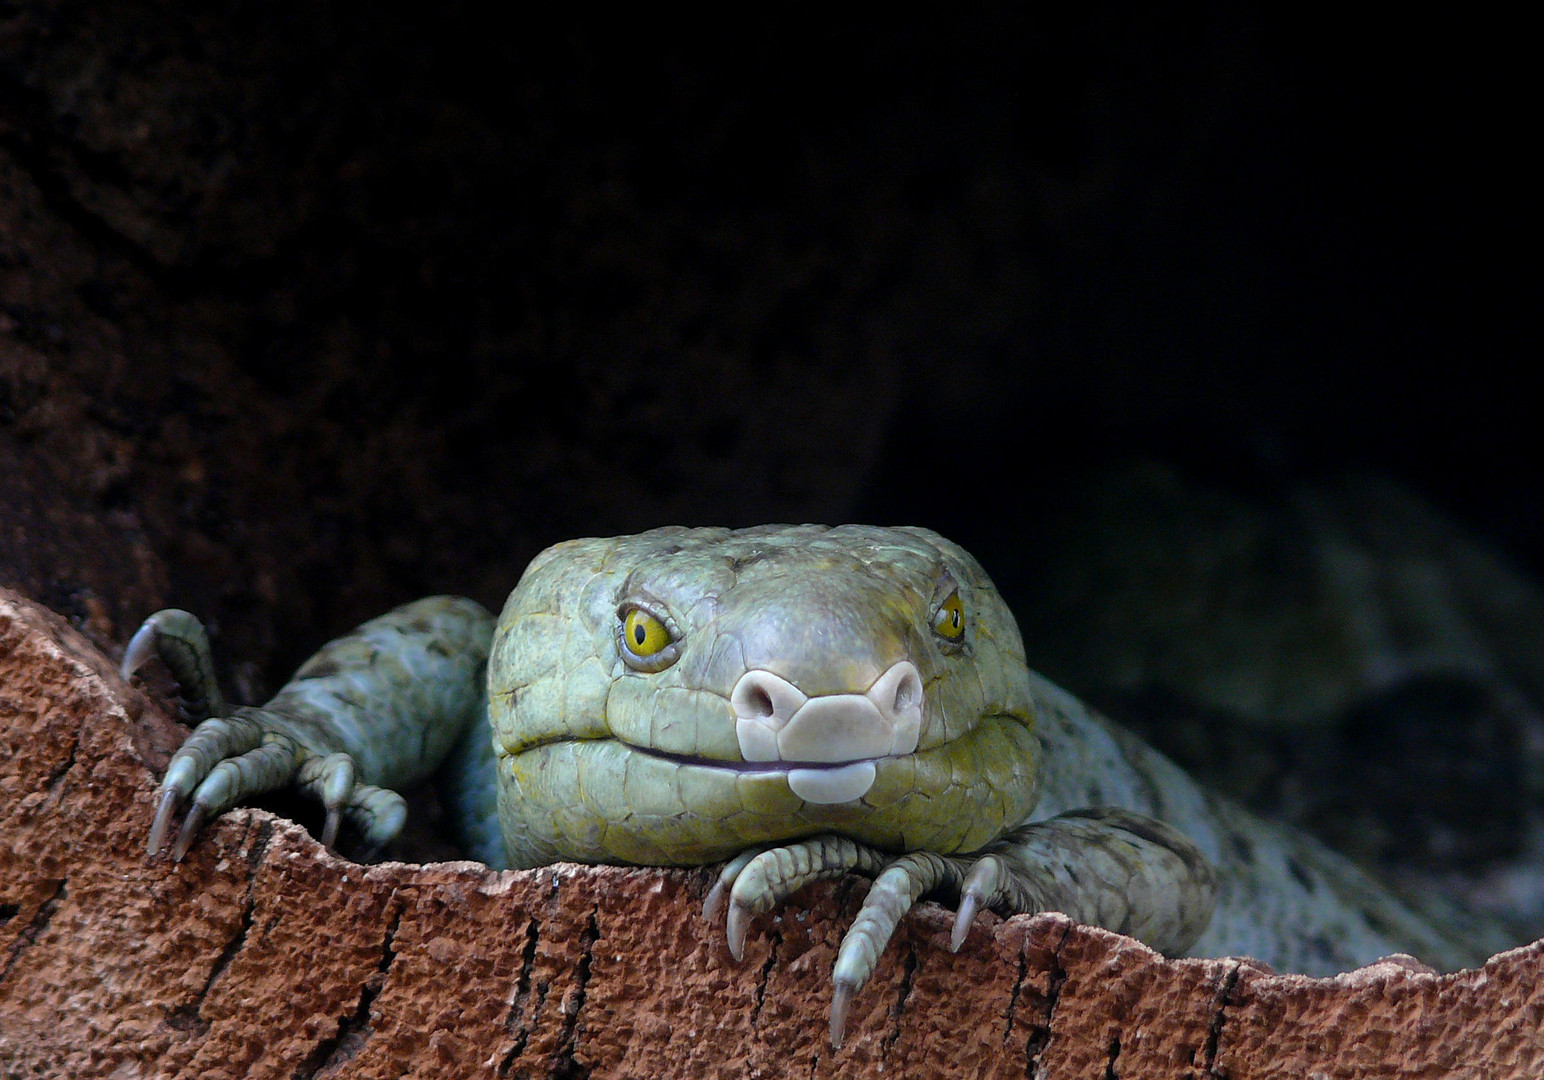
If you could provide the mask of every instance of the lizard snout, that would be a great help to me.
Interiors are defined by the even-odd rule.
[[[761,668],[748,671],[738,679],[729,699],[736,715],[736,732],[742,755],[748,763],[784,761],[801,767],[790,768],[789,783],[794,792],[809,802],[826,803],[846,802],[861,797],[874,782],[874,758],[910,754],[918,747],[925,693],[919,671],[911,661],[893,663],[865,692],[808,696],[790,681]]]

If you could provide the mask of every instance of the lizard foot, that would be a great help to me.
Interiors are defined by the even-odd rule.
[[[157,797],[157,810],[146,844],[151,857],[165,849],[175,815],[186,805],[188,810],[170,850],[175,861],[182,860],[204,821],[253,796],[291,785],[321,801],[327,814],[320,841],[330,849],[334,846],[341,822],[345,817],[355,825],[371,849],[380,847],[400,832],[407,814],[405,799],[393,790],[358,782],[354,760],[346,753],[316,754],[282,729],[284,718],[262,709],[242,707],[229,716],[204,720],[172,758]]]
[[[293,777],[298,767],[298,747],[284,735],[265,732],[262,723],[242,710],[233,716],[207,718],[173,755],[157,796],[157,810],[147,841],[148,853],[153,856],[165,848],[169,831],[179,809],[192,800],[172,848],[174,861],[181,861],[204,820],[236,804],[242,797],[278,788]]]
[[[896,857],[840,836],[826,835],[785,846],[747,851],[726,865],[704,902],[703,916],[713,922],[725,914],[727,947],[737,961],[742,959],[750,919],[773,909],[794,892],[813,881],[839,877],[851,870],[874,878],[874,884],[840,945],[833,971],[834,988],[830,1018],[830,1037],[833,1048],[841,1047],[852,997],[866,984],[898,923],[920,896],[944,885],[958,886],[964,876],[959,860],[922,851]]]
[[[406,817],[406,802],[394,791],[357,781],[355,760],[344,751],[325,753],[304,744],[293,718],[273,709],[242,707],[233,711],[227,708],[216,681],[207,634],[196,616],[178,609],[165,609],[150,616],[130,640],[120,670],[126,680],[153,658],[159,657],[178,681],[191,715],[204,719],[172,757],[157,796],[157,809],[146,843],[151,857],[166,849],[176,814],[186,805],[187,812],[170,845],[173,859],[181,862],[204,821],[252,796],[291,785],[317,798],[327,811],[321,841],[331,849],[345,816],[359,829],[370,849],[378,848],[399,833]]]
[[[1162,952],[1180,954],[1205,930],[1215,903],[1217,880],[1214,870],[1195,843],[1161,822],[1121,810],[1105,808],[1075,811],[1013,829],[977,853],[957,856],[920,851],[894,856],[836,835],[819,836],[787,846],[747,851],[725,866],[704,904],[704,916],[714,921],[727,910],[726,935],[731,953],[740,960],[750,919],[775,907],[804,884],[854,871],[875,881],[839,948],[834,967],[830,1035],[833,1048],[841,1045],[852,999],[870,978],[897,925],[920,897],[936,890],[960,896],[950,944],[957,952],[982,906],[1006,915],[1057,910],[1079,921],[1135,936]]]

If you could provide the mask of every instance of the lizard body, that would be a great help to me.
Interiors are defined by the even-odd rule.
[[[739,956],[750,921],[811,880],[857,871],[877,879],[836,960],[832,1039],[840,1043],[847,1002],[866,980],[898,919],[925,892],[958,896],[956,948],[981,905],[1006,913],[1052,910],[1137,937],[1170,954],[1251,955],[1284,970],[1326,975],[1402,951],[1445,969],[1480,962],[1488,952],[1433,924],[1313,839],[1270,824],[1203,790],[1164,757],[1028,669],[1016,622],[983,570],[964,550],[928,530],[771,525],[749,530],[667,528],[628,537],[567,541],[535,558],[496,621],[472,601],[438,596],[406,605],[325,646],[268,705],[211,717],[169,765],[149,848],[162,849],[179,808],[191,806],[173,847],[180,858],[203,819],[256,792],[293,783],[314,792],[328,808],[327,842],[347,815],[376,843],[400,829],[404,804],[392,789],[421,781],[447,758],[467,848],[494,866],[533,867],[560,860],[682,866],[727,862],[704,910],[725,920],[730,950]],[[214,711],[222,709],[196,619],[166,611],[148,620],[124,657],[127,672],[157,651]]]

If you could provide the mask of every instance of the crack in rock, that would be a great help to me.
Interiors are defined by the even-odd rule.
[[[70,738],[67,757],[62,763],[50,772],[45,781],[43,790],[56,802],[62,797],[59,787],[76,764],[80,741],[80,733],[77,729]]]
[[[28,924],[18,932],[10,953],[0,971],[0,983],[4,982],[19,959],[46,931],[56,911],[68,892],[68,881],[61,878],[44,883],[43,896]],[[12,910],[11,919],[21,912],[21,905],[8,905]]]
[[[240,923],[234,936],[227,943],[211,968],[210,973],[196,998],[200,1006],[207,998],[215,984],[223,975],[235,958],[244,947],[254,925],[256,901],[253,884],[249,879],[249,888],[243,905]]]
[[[536,954],[541,936],[539,923],[534,917],[527,922],[521,957],[521,966],[504,1024],[505,1030],[515,1035],[513,1044],[500,1061],[496,1069],[496,1075],[502,1077],[510,1075],[515,1063],[524,1053],[535,1018],[544,1003],[548,987],[545,982],[538,983],[535,988],[536,1002],[529,1021],[525,1019],[526,1006],[531,997]]]
[[[597,905],[591,908],[585,928],[580,937],[581,954],[577,964],[574,986],[563,1003],[563,1019],[558,1049],[554,1054],[548,1072],[549,1077],[565,1080],[579,1080],[590,1075],[591,1070],[577,1061],[578,1025],[584,1006],[588,984],[592,970],[595,944],[600,938]]]
[[[259,820],[249,834],[251,839],[245,860],[247,868],[246,893],[243,903],[240,925],[234,937],[225,945],[213,966],[191,1009],[193,1015],[197,1013],[217,982],[244,947],[255,922],[257,882],[259,872],[272,843],[273,827],[270,822]]]
[[[1234,963],[1220,985],[1215,1001],[1215,1008],[1208,1026],[1208,1035],[1202,1050],[1201,1060],[1198,1064],[1206,1076],[1221,1076],[1215,1065],[1227,1008],[1231,1002],[1235,989],[1243,974],[1243,965]]]
[[[891,1051],[901,1035],[903,1018],[907,1002],[912,992],[916,973],[920,963],[918,953],[915,947],[908,947],[904,963],[902,977],[899,984],[896,1003],[890,1011],[892,1023],[891,1030],[881,1044],[880,1059],[882,1063],[887,1062]]]
[[[393,944],[402,920],[404,905],[398,901],[398,893],[394,890],[388,901],[390,920],[383,937],[381,958],[378,963],[376,972],[362,983],[359,999],[353,1011],[339,1021],[337,1034],[320,1042],[293,1073],[294,1080],[310,1080],[320,1072],[335,1070],[354,1058],[371,1038],[370,1014],[373,1004],[384,988],[397,955]]]
[[[1121,1043],[1119,1037],[1114,1037],[1110,1040],[1107,1050],[1107,1057],[1103,1080],[1120,1080],[1115,1067],[1121,1052]]]
[[[763,964],[759,972],[755,992],[755,997],[750,1017],[750,1026],[753,1031],[757,1029],[771,975],[777,964],[785,939],[775,924],[769,930],[771,945],[767,959]]]
[[[1016,1020],[1018,1002],[1028,975],[1028,963],[1027,950],[1021,947],[1019,951],[1017,975],[1010,993],[1009,1001],[1003,1013],[1006,1023],[1001,1042],[1005,1047],[1011,1037]]]
[[[1067,942],[1068,931],[1063,927],[1050,957],[1049,981],[1046,996],[1047,1005],[1045,1025],[1043,1029],[1031,1026],[1025,1049],[1025,1073],[1027,1080],[1035,1080],[1040,1074],[1039,1062],[1042,1054],[1054,1033],[1056,1016],[1061,990],[1068,977],[1068,973],[1061,961],[1061,952]]]

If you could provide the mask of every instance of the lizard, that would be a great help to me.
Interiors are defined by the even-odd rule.
[[[1138,939],[1168,955],[1249,955],[1279,970],[1325,976],[1402,952],[1447,971],[1482,962],[1494,948],[1437,923],[1311,837],[1259,818],[1201,787],[1165,757],[1030,669],[1016,620],[981,565],[963,549],[928,529],[770,525],[747,529],[666,527],[630,536],[564,541],[533,559],[496,620],[476,601],[443,595],[410,602],[324,645],[265,706],[227,707],[216,683],[207,635],[195,616],[172,608],[150,616],[130,641],[121,666],[126,679],[156,655],[166,662],[199,724],[170,761],[159,791],[147,849],[181,859],[208,818],[261,792],[291,785],[319,799],[327,811],[321,841],[330,847],[347,819],[376,847],[394,838],[406,819],[405,790],[441,771],[466,850],[495,868],[532,868],[560,861],[679,867],[724,864],[702,907],[739,961],[751,924],[807,883],[855,872],[874,880],[834,961],[830,1040],[840,1047],[848,1010],[903,915],[926,894],[956,902],[951,947],[959,949],[981,907],[1006,915],[1052,910]]]

